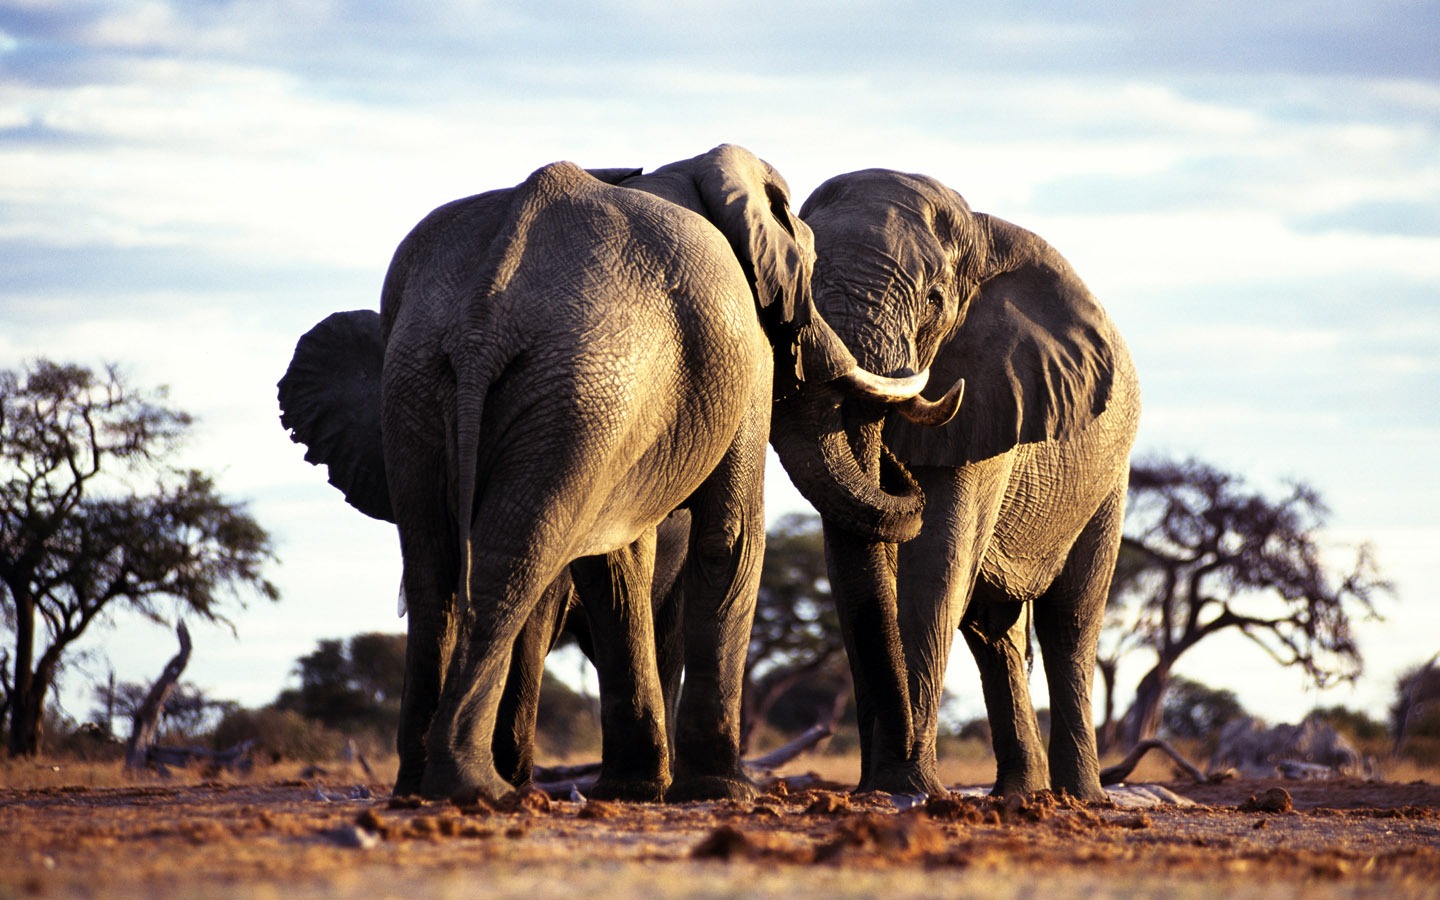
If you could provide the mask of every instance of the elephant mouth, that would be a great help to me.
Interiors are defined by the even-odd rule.
[[[829,524],[868,540],[897,543],[909,540],[919,534],[925,495],[909,472],[882,443],[882,431],[886,407],[845,398],[833,388],[812,389],[776,405],[770,440],[794,485]]]

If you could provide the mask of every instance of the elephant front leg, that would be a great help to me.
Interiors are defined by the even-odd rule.
[[[977,585],[977,573],[991,543],[1012,462],[1004,456],[962,467],[916,467],[911,471],[927,496],[921,534],[899,548],[898,595],[900,632],[904,650],[913,719],[912,753],[919,767],[938,784],[936,751],[939,715],[948,663],[957,628],[961,629],[978,661],[1004,785],[1030,784],[1037,776],[1030,768],[1039,761],[1039,785],[1043,786],[1044,759],[1038,742],[1029,737],[1036,732],[1022,655],[1014,651],[1025,646],[1024,629],[1013,635],[1008,631],[1014,620],[993,623],[983,584]],[[961,626],[962,618],[983,623],[978,628]]]
[[[453,588],[459,568],[452,556],[441,551],[447,544],[424,533],[417,537],[402,530],[402,548],[405,560],[403,582],[408,611],[405,669],[397,734],[398,771],[393,793],[398,796],[419,794],[427,763],[427,737],[442,691],[444,676],[451,659],[457,638]]]
[[[611,554],[576,560],[571,567],[590,628],[600,687],[603,744],[601,775],[589,794],[597,799],[660,802],[671,779],[663,695],[657,669],[650,594],[654,560],[654,532],[631,546]]]
[[[1100,800],[1106,796],[1100,784],[1098,756],[1093,723],[1092,692],[1097,644],[1120,542],[1127,482],[1123,476],[1086,526],[1069,553],[1063,570],[1051,588],[1036,603],[1036,632],[1041,648],[1050,694],[1052,717],[1050,746],[1051,786],[1084,800]]]
[[[933,757],[928,768],[916,751],[906,663],[897,619],[895,545],[871,541],[827,525],[824,530],[827,565],[854,682],[860,726],[862,761],[858,791],[880,790],[895,793],[929,793],[943,790],[934,772]]]

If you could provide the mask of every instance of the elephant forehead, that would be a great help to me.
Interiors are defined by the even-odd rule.
[[[936,236],[923,214],[915,210],[886,204],[868,204],[841,211],[844,215],[818,217],[810,223],[814,237],[816,256],[816,279],[857,277],[867,271],[901,272],[914,279],[932,277],[948,269],[951,254]]]

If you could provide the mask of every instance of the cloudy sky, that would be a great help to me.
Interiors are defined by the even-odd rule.
[[[730,3],[435,0],[425,4],[320,0],[0,0],[0,367],[40,355],[90,364],[119,361],[137,384],[169,385],[174,403],[201,416],[185,461],[206,467],[274,533],[283,562],[271,573],[286,595],[278,606],[256,600],[237,619],[239,633],[200,627],[188,677],[215,695],[257,705],[272,698],[316,639],[404,627],[394,614],[400,562],[392,529],[351,511],[278,427],[274,388],[298,336],[332,310],[377,306],[381,279],[396,242],[431,208],[456,197],[515,183],[546,161],[654,167],[728,141],[745,145],[781,169],[799,201],[828,176],[873,165],[929,173],[964,193],[973,206],[1036,230],[1062,250],[1119,322],[1137,359],[1146,400],[1139,450],[1197,456],[1268,486],[1303,478],[1327,498],[1337,564],[1367,540],[1398,589],[1382,621],[1362,628],[1369,672],[1359,686],[1316,694],[1241,638],[1217,642],[1181,663],[1181,674],[1237,691],[1251,709],[1293,721],[1314,703],[1376,706],[1388,702],[1396,672],[1440,650],[1440,477],[1440,60],[1440,7],[1431,0],[1215,0],[1196,13],[1148,0],[979,4],[918,0],[748,0]],[[71,677],[71,698],[86,674],[149,680],[173,649],[173,635],[123,618]],[[770,515],[805,507],[772,463]],[[951,667],[973,713],[982,707],[963,651]],[[1122,683],[1142,674],[1136,658]]]

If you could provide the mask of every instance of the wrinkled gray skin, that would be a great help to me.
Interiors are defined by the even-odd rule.
[[[380,435],[389,508],[399,528],[410,617],[396,792],[499,797],[512,789],[495,756],[497,730],[517,721],[501,704],[516,652],[536,658],[567,569],[585,599],[602,686],[603,765],[599,792],[610,797],[681,799],[750,796],[754,789],[740,768],[738,752],[740,684],[763,548],[763,466],[776,359],[788,384],[850,377],[855,363],[812,309],[808,281],[814,256],[809,231],[788,209],[788,190],[775,170],[738,147],[726,146],[646,175],[616,169],[590,174],[567,162],[541,168],[520,186],[448,203],[423,220],[396,250],[381,297]],[[689,548],[681,575],[685,682],[674,727],[673,786],[650,599],[657,523],[682,505],[692,514]],[[348,479],[342,451],[330,465],[332,481]]]
[[[288,369],[278,386],[283,426],[292,431],[292,440],[308,445],[307,462],[328,467],[331,481],[353,506],[370,516],[395,524],[387,487],[380,424],[380,378],[384,354],[380,314],[369,309],[332,314],[300,338]],[[583,596],[592,595],[591,604],[608,602],[608,584],[588,577],[593,568],[585,561],[575,561],[549,586],[516,641],[500,704],[492,747],[498,772],[513,786],[523,787],[531,783],[536,723],[546,656],[563,631],[570,634],[591,661],[600,664],[594,641],[594,629]],[[651,589],[655,651],[667,718],[671,723],[678,698],[682,663],[679,575],[688,550],[691,517],[683,508],[672,513],[656,529],[656,564]],[[602,686],[609,687],[616,676],[601,671]],[[615,699],[616,691],[602,689],[602,703]]]
[[[862,733],[861,788],[906,793],[940,791],[935,755],[938,710],[953,632],[960,626],[980,668],[997,758],[996,794],[1060,788],[1080,798],[1102,798],[1090,703],[1096,643],[1121,531],[1130,450],[1138,421],[1139,393],[1129,353],[1103,310],[1065,260],[1036,234],[971,209],[957,193],[926,177],[869,169],[832,179],[816,190],[800,211],[816,238],[815,302],[864,368],[898,376],[933,365],[932,391],[965,378],[965,397],[953,421],[934,429],[919,429],[872,404],[841,397],[824,385],[808,386],[775,408],[771,439],[792,480],[823,516],[829,569],[854,676]],[[1032,610],[1050,693],[1052,720],[1048,767],[1028,690],[1026,664],[1027,619]]]

